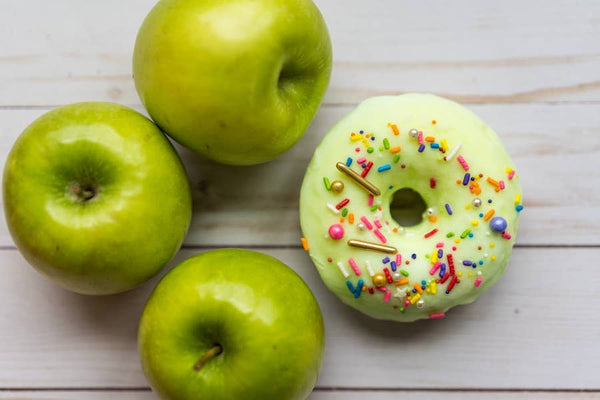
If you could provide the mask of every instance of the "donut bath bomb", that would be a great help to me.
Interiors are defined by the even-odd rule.
[[[505,270],[516,238],[519,213],[522,209],[521,188],[515,167],[495,132],[473,113],[457,103],[430,94],[406,94],[399,96],[374,97],[365,101],[333,127],[316,150],[305,176],[300,195],[300,214],[303,243],[327,287],[345,303],[374,318],[402,321],[441,318],[453,306],[472,302],[499,279]]]

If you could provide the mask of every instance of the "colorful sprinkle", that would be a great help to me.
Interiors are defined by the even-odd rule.
[[[378,168],[378,172],[382,172],[387,171],[391,169],[391,165],[390,164],[387,164],[383,165],[379,167]]]
[[[304,250],[307,251],[309,250],[309,248],[307,240],[305,237],[302,237],[301,240],[302,245]]]

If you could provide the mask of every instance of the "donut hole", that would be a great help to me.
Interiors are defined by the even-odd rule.
[[[390,206],[390,212],[391,216],[400,226],[405,227],[415,226],[422,222],[427,206],[424,200],[420,194],[412,189],[408,188],[403,188],[394,192]]]

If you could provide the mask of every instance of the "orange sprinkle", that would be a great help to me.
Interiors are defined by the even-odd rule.
[[[435,137],[430,136],[426,136],[428,137],[425,137],[425,141],[430,142],[435,142]]]
[[[400,134],[400,133],[396,124],[394,124],[388,123],[388,125],[392,130],[394,134],[395,136],[396,134],[396,136]]]
[[[494,209],[490,209],[484,216],[484,221],[487,221],[494,215],[495,211]]]
[[[353,213],[349,213],[348,216],[348,222],[351,224],[355,223],[354,222],[354,215]]]
[[[399,231],[398,230],[397,228],[393,228],[393,232],[395,233]]]
[[[437,221],[437,217],[435,216],[431,216],[428,218],[429,222],[433,222],[432,223]]]
[[[393,154],[397,153],[401,151],[401,147],[400,146],[396,146],[392,148],[391,147],[390,152]]]
[[[304,237],[302,237],[301,240],[303,248],[306,251],[310,250],[309,249],[308,243],[306,238]]]
[[[492,184],[493,186],[498,187],[500,186],[498,181],[495,180],[490,177],[486,177],[488,178],[486,179],[488,183]]]
[[[422,289],[420,284],[419,283],[415,283],[413,286],[415,290],[417,290],[418,293],[421,294],[423,293],[423,289]]]
[[[403,279],[402,279],[396,282],[394,282],[394,285],[398,286],[408,284],[409,282],[409,280],[405,278]]]
[[[338,222],[343,223],[344,223],[345,219],[343,217],[339,219],[341,220]]]
[[[432,120],[431,124],[432,123],[434,125],[438,122],[436,120]]]

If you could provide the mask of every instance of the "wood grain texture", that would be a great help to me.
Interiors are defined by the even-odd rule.
[[[599,389],[600,358],[594,355],[600,330],[595,314],[600,307],[597,289],[600,285],[600,270],[590,262],[600,257],[600,249],[515,249],[505,278],[471,305],[453,309],[445,319],[404,324],[373,320],[344,305],[325,288],[306,253],[300,250],[279,250],[259,249],[280,259],[298,272],[312,289],[322,308],[327,332],[326,356],[318,388],[384,388],[493,389]],[[66,387],[101,388],[139,388],[147,385],[140,368],[136,348],[137,323],[145,301],[157,279],[129,293],[98,298],[76,295],[58,288],[33,271],[15,250],[2,250],[0,254],[3,264],[3,277],[0,283],[3,302],[0,308],[0,326],[11,328],[0,330],[0,388],[62,388]],[[196,251],[184,250],[176,258],[175,263],[192,255]]]
[[[497,131],[516,164],[523,187],[525,209],[522,213],[517,245],[600,245],[600,191],[594,189],[600,187],[600,114],[596,104],[498,104],[469,106]],[[348,106],[323,106],[306,134],[297,145],[281,157],[267,164],[246,168],[224,166],[208,162],[180,147],[178,149],[185,162],[192,186],[194,198],[194,215],[191,228],[186,240],[186,246],[249,245],[300,246],[301,231],[299,227],[298,200],[304,172],[316,146],[336,121],[353,108]],[[2,165],[15,139],[27,125],[46,110],[0,110],[0,138],[0,165]],[[3,219],[0,224],[0,246],[11,246],[12,242]]]
[[[334,71],[325,103],[353,104],[369,96],[414,91],[434,92],[466,103],[561,102],[600,101],[600,25],[600,3],[592,0],[578,2],[529,0],[440,2],[433,0],[400,2],[396,0],[352,1],[317,0],[328,25],[334,47]],[[93,99],[139,104],[131,77],[131,55],[138,27],[153,4],[154,0],[128,0],[126,4],[118,0],[80,2],[71,0],[44,2],[37,0],[22,0],[4,3],[0,20],[0,106],[54,105]]]
[[[343,391],[325,391],[315,390],[307,400],[390,400],[394,399],[429,400],[553,400],[585,400],[600,399],[600,394],[587,392],[580,393],[574,392],[491,392],[480,391],[474,392],[454,391],[450,392],[434,391],[408,391],[402,390],[381,392],[368,390],[355,392]],[[81,390],[83,391],[50,391],[38,392],[34,391],[0,392],[0,399],[7,400],[103,400],[107,399],[116,400],[157,400],[158,398],[155,394],[147,390],[142,390],[130,392],[116,391],[102,391],[98,392]]]

